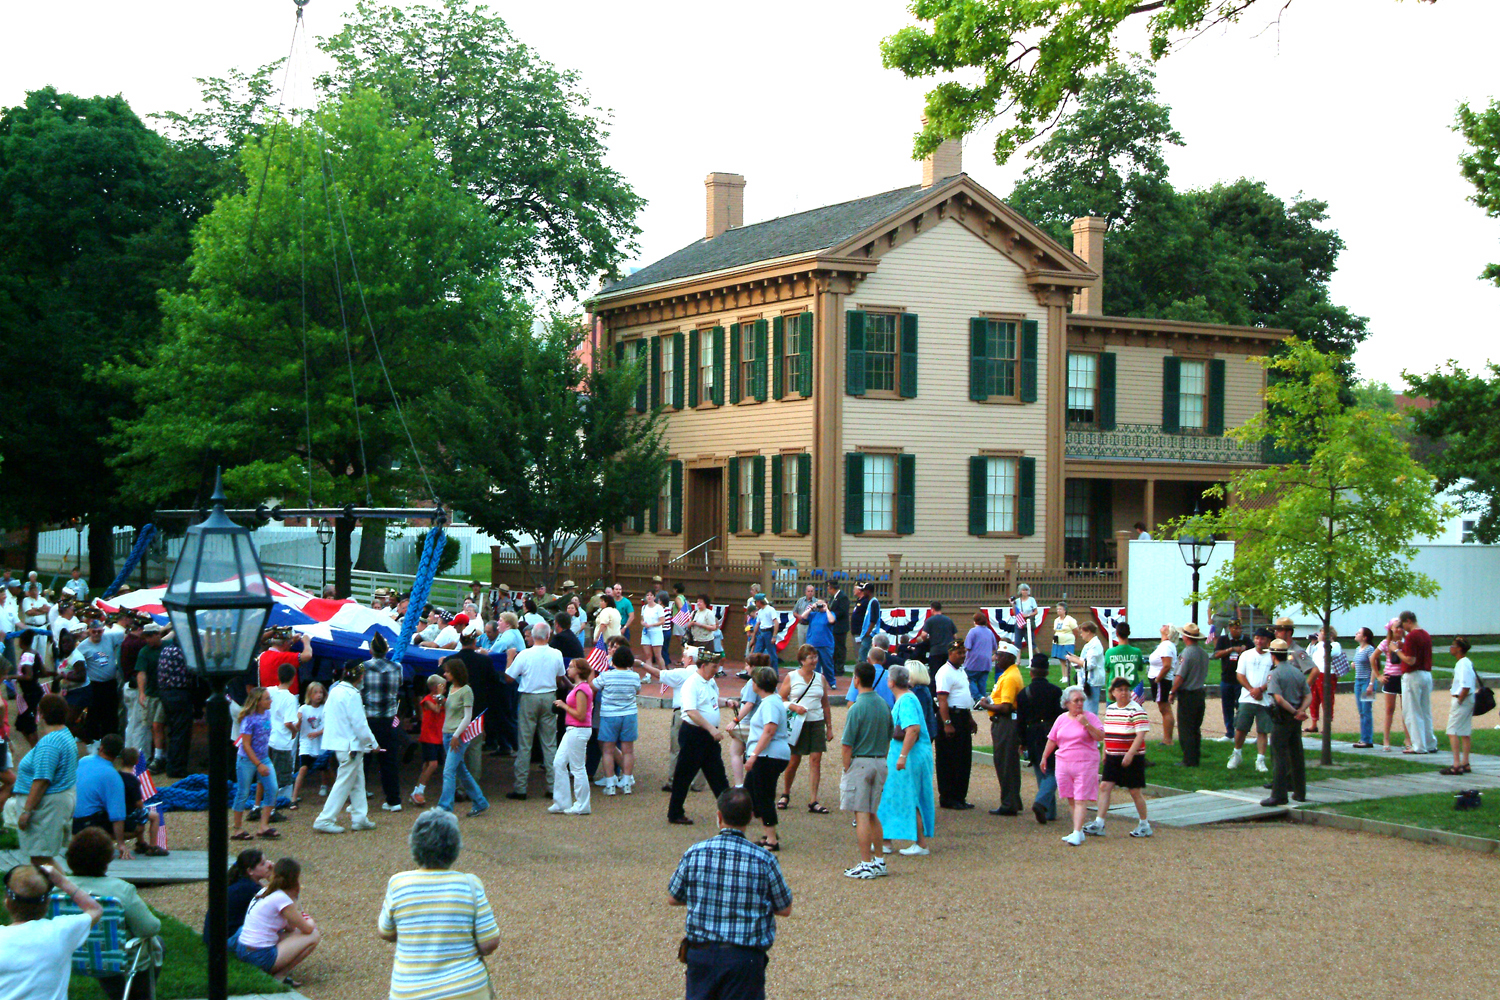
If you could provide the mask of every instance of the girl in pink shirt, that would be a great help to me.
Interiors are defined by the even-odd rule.
[[[1049,769],[1049,760],[1055,753],[1057,772],[1057,794],[1071,804],[1073,832],[1062,840],[1072,846],[1080,846],[1084,841],[1083,828],[1087,813],[1087,803],[1096,801],[1098,796],[1098,744],[1105,736],[1098,717],[1084,709],[1084,691],[1077,685],[1067,688],[1063,695],[1064,714],[1057,717],[1050,732],[1039,769],[1044,775]]]
[[[564,712],[565,730],[554,757],[554,781],[553,802],[547,811],[572,815],[586,815],[590,813],[591,790],[586,768],[586,748],[591,731],[594,693],[590,682],[594,671],[585,659],[575,658],[569,665],[566,676],[574,685],[565,699],[555,700],[554,705]]]

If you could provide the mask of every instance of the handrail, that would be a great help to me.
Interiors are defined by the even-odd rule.
[[[691,554],[695,551],[717,540],[717,536],[712,536],[692,548],[685,551],[667,562],[669,565]]]

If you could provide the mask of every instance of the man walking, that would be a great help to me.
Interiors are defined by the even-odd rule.
[[[765,593],[756,593],[754,597],[754,652],[767,654],[770,658],[772,666],[778,662],[779,652],[776,648],[775,638],[780,622],[779,614],[769,603]]]
[[[866,582],[860,589],[861,603],[864,607],[863,616],[858,616],[856,621],[857,637],[859,643],[857,658],[858,662],[868,662],[869,651],[874,635],[879,631],[880,621],[880,605],[875,596],[873,583]]]
[[[1240,766],[1244,741],[1253,723],[1257,733],[1257,757],[1255,766],[1257,771],[1264,772],[1268,770],[1265,754],[1272,723],[1269,709],[1270,699],[1266,692],[1266,681],[1274,663],[1267,648],[1273,637],[1269,629],[1261,628],[1254,633],[1254,649],[1241,655],[1238,660],[1237,681],[1241,688],[1236,714],[1234,748],[1226,765],[1227,769],[1235,769]]]
[[[775,937],[775,917],[791,915],[792,895],[773,854],[749,841],[743,832],[753,818],[750,794],[741,787],[723,791],[717,799],[718,834],[687,849],[669,884],[669,905],[687,907],[682,957],[686,964],[686,1000],[765,1000],[765,969]]]
[[[552,710],[557,697],[557,679],[566,675],[567,666],[558,650],[550,646],[551,628],[545,623],[536,623],[530,630],[531,646],[517,655],[506,670],[507,676],[516,682],[519,692],[519,729],[514,764],[513,790],[506,795],[508,799],[523,800],[527,797],[533,740],[539,733],[547,790],[553,787],[557,728]]]
[[[1272,807],[1287,804],[1289,790],[1292,799],[1299,802],[1306,801],[1305,757],[1300,723],[1309,716],[1307,704],[1311,697],[1307,680],[1301,670],[1290,661],[1288,644],[1279,638],[1270,644],[1269,652],[1275,663],[1266,681],[1266,689],[1272,700],[1270,711],[1272,719],[1271,740],[1275,763],[1271,796],[1261,802],[1261,806]]]
[[[1017,816],[1021,808],[1020,785],[1020,732],[1016,717],[1016,708],[1023,683],[1017,662],[1019,654],[1017,646],[1001,640],[997,645],[995,660],[1000,673],[991,695],[980,700],[976,705],[990,712],[993,760],[1001,795],[1000,807],[989,811],[992,816]]]
[[[956,636],[956,627],[951,618],[942,613],[942,603],[934,600],[930,605],[930,611],[913,643],[919,643],[925,639],[929,644],[927,663],[930,673],[934,674],[950,660],[950,648]]]
[[[1032,811],[1040,824],[1056,820],[1056,799],[1057,779],[1055,765],[1044,772],[1040,768],[1051,728],[1057,717],[1063,713],[1061,688],[1049,681],[1050,658],[1041,653],[1032,655],[1030,668],[1032,681],[1019,695],[1017,706],[1018,720],[1037,785],[1037,794],[1032,806]]]
[[[1405,630],[1405,637],[1397,653],[1403,665],[1401,684],[1403,713],[1408,737],[1408,752],[1419,754],[1435,753],[1438,746],[1434,730],[1431,706],[1433,652],[1431,636],[1419,626],[1416,615],[1410,611],[1403,611],[1399,617],[1400,626]]]
[[[692,780],[701,771],[715,797],[722,794],[729,784],[725,771],[720,746],[726,734],[720,725],[719,696],[715,678],[717,667],[715,662],[707,661],[688,677],[682,688],[682,721],[679,732],[679,754],[673,776],[668,811],[669,823],[691,826],[694,821],[684,813],[685,800]]]
[[[1200,765],[1202,738],[1201,728],[1206,708],[1205,684],[1208,668],[1208,657],[1202,646],[1202,634],[1196,623],[1188,623],[1180,629],[1184,647],[1179,659],[1179,667],[1171,689],[1170,699],[1178,705],[1178,730],[1182,753],[1183,767],[1196,767]]]
[[[843,590],[839,581],[835,579],[829,582],[828,608],[834,613],[833,630],[834,639],[833,660],[836,674],[843,674],[847,661],[847,645],[850,628],[850,604],[848,596]]]
[[[1250,648],[1250,640],[1243,635],[1241,619],[1235,618],[1228,623],[1227,632],[1217,636],[1213,658],[1220,662],[1220,701],[1225,733],[1223,741],[1233,740],[1236,705],[1241,688],[1236,676],[1239,657]]]
[[[840,785],[840,809],[855,814],[856,837],[861,860],[843,873],[846,877],[865,879],[883,876],[887,873],[881,846],[884,839],[883,828],[878,817],[878,810],[887,774],[887,756],[893,724],[889,705],[880,697],[856,698],[846,716],[842,738],[843,774]],[[876,667],[868,662],[855,665],[853,679],[855,691],[867,695],[873,694]]]
[[[961,641],[951,641],[947,653],[948,659],[936,672],[932,686],[940,728],[935,743],[936,775],[939,792],[939,806],[945,809],[966,810],[974,807],[967,799],[972,765],[973,699],[964,665],[967,650]],[[870,678],[873,685],[873,666]]]

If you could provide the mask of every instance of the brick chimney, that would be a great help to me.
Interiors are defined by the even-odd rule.
[[[742,175],[730,173],[712,172],[705,178],[706,196],[706,238],[712,239],[729,229],[743,227],[743,192],[746,182]]]
[[[1077,290],[1074,297],[1073,311],[1080,314],[1103,315],[1104,241],[1107,225],[1106,219],[1091,216],[1076,219],[1072,224],[1073,242],[1073,252],[1099,276],[1088,285]]]
[[[922,188],[929,188],[947,179],[962,174],[962,148],[960,140],[950,139],[944,141],[935,151],[923,159]]]

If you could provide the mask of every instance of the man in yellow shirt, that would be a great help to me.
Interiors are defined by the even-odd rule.
[[[1011,643],[1002,640],[997,645],[994,659],[999,675],[991,694],[976,704],[990,712],[994,766],[1001,793],[1000,807],[989,811],[992,816],[1019,816],[1022,804],[1020,789],[1021,779],[1020,756],[1021,732],[1016,715],[1018,699],[1024,684],[1018,665],[1018,648]]]

